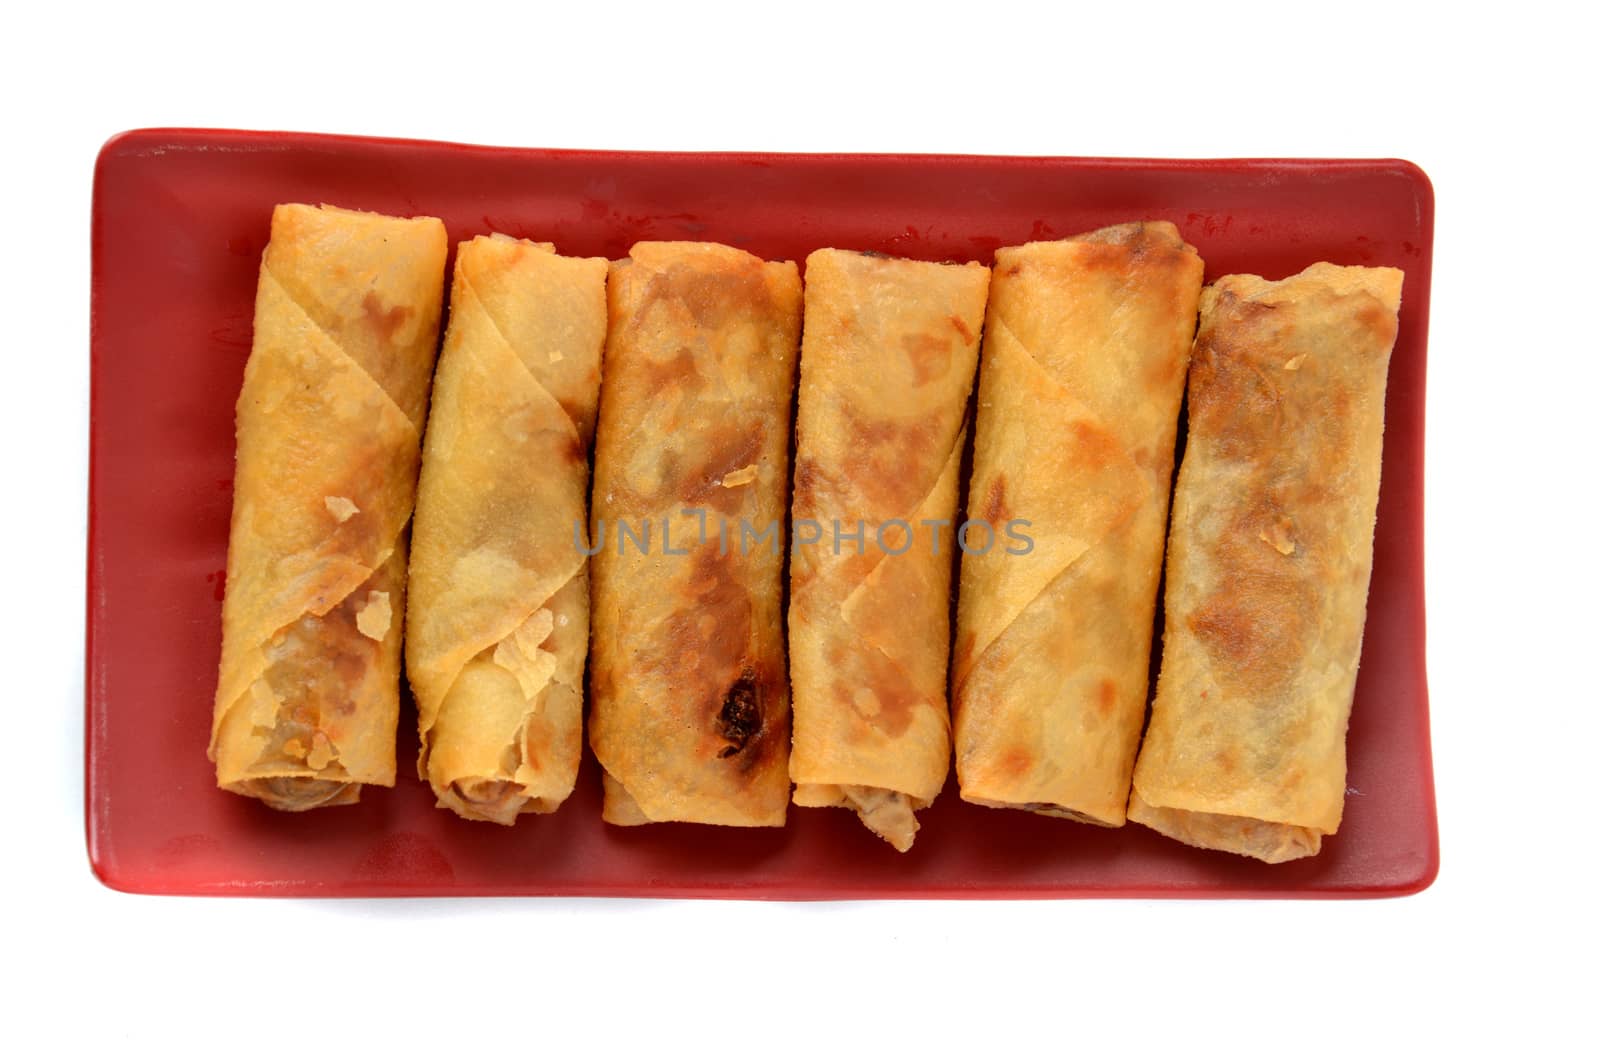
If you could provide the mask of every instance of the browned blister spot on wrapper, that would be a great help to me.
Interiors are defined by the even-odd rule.
[[[363,300],[362,307],[368,323],[384,344],[395,343],[396,335],[412,314],[412,309],[404,305],[397,305],[385,308],[376,292],[368,292]]]
[[[984,493],[980,514],[983,519],[996,528],[1004,524],[1010,515],[1006,505],[1005,493],[1006,485],[1005,473],[997,473]]]

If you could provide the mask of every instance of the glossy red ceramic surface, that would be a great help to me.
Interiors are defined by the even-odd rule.
[[[1424,388],[1433,220],[1432,188],[1419,169],[1398,161],[1145,161],[1051,158],[666,154],[545,151],[278,133],[154,130],[119,135],[100,154],[94,181],[87,683],[87,831],[92,866],[109,886],[136,892],[261,895],[455,895],[562,894],[751,897],[1343,896],[1408,894],[1432,882],[1438,859],[1425,678],[1422,514]],[[514,829],[463,821],[439,809],[414,774],[414,711],[403,710],[397,787],[366,789],[359,805],[288,816],[217,789],[205,754],[215,681],[233,465],[233,405],[250,345],[255,280],[273,205],[288,200],[443,218],[454,241],[491,230],[554,241],[566,254],[620,256],[639,238],[712,240],[795,261],[824,245],[921,258],[989,261],[994,248],[1134,219],[1171,219],[1206,260],[1208,278],[1236,271],[1283,277],[1317,261],[1402,267],[1406,273],[1399,339],[1392,361],[1370,610],[1349,741],[1349,789],[1344,824],[1319,857],[1277,866],[1187,848],[1135,825],[1115,831],[961,803],[952,777],[909,854],[896,854],[843,811],[793,809],[785,830],[662,825],[621,829],[600,822],[598,771],[588,753],[574,797],[553,816],[522,818]]]

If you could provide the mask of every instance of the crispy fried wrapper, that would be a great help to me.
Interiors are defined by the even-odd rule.
[[[401,219],[328,207],[281,205],[275,209],[258,283],[253,344],[237,406],[237,450],[219,676],[210,749],[220,786],[290,811],[355,802],[363,784],[393,785],[406,562],[405,530],[411,514],[440,315],[447,242],[443,224],[432,218]]]
[[[1177,426],[1204,265],[1169,222],[1117,225],[1061,241],[1035,243],[998,250],[985,331],[969,514],[1000,528],[1020,519],[1032,544],[1028,551],[963,554],[953,675],[956,764],[963,799],[977,804],[1024,809],[1109,826],[1123,825],[1133,767],[1145,715],[1154,612],[1160,575]]]
[[[789,705],[781,620],[781,579],[790,410],[801,318],[801,283],[794,263],[767,263],[742,251],[714,244],[643,242],[611,269],[608,292],[610,328],[606,346],[592,498],[591,578],[593,583],[590,742],[604,770],[604,820],[621,826],[666,820],[742,826],[782,826],[788,801]]]
[[[956,506],[968,403],[977,361],[990,270],[978,264],[943,265],[824,249],[808,257],[794,492],[795,551],[791,566],[789,625],[794,705],[794,746],[790,765],[796,805],[848,807],[873,831],[903,853],[911,847],[918,825],[914,812],[931,804],[945,783],[951,754],[946,690],[949,644],[949,596],[957,530],[950,525]]]
[[[1345,740],[1361,648],[1379,484],[1387,368],[1395,339],[1403,275],[1398,269],[1318,265],[1279,282],[1244,275],[1224,277],[1204,291],[1189,383],[1189,432],[1173,506],[1168,558],[1164,652],[1151,721],[1135,771],[1129,818],[1189,844],[1237,853],[1274,863],[1316,854],[1341,821],[1345,788]]]
[[[587,528],[588,450],[593,435],[606,325],[606,259],[561,258],[551,246],[498,235],[466,241],[457,248],[449,324],[434,386],[417,502],[411,559],[406,655],[407,672],[419,708],[419,773],[432,787],[440,805],[468,818],[511,824],[520,812],[552,812],[573,790],[581,753],[582,681],[588,636],[587,560],[573,534]]]

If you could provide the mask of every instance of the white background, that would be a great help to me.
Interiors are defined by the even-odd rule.
[[[6,340],[3,359],[4,696],[0,728],[7,831],[0,877],[0,1040],[11,1046],[142,1048],[177,1058],[331,1060],[388,1050],[515,1060],[705,1057],[1005,1059],[1389,1058],[1436,1049],[1531,1052],[1593,1045],[1595,920],[1591,904],[1596,732],[1593,424],[1599,420],[1593,35],[1551,8],[1518,2],[1484,22],[1461,5],[1418,12],[1397,3],[1103,5],[1055,14],[985,0],[937,11],[752,1],[713,16],[668,3],[629,13],[616,5],[398,5],[348,15],[331,3],[209,4],[170,14],[144,2],[76,14],[34,2],[8,12],[3,61]],[[95,151],[116,130],[152,124],[295,129],[537,146],[660,149],[885,150],[1179,156],[1404,156],[1431,173],[1438,203],[1427,435],[1429,653],[1443,868],[1437,884],[1417,898],[1365,903],[1066,902],[810,904],[530,901],[349,903],[151,898],[115,895],[89,875],[82,832],[82,661],[90,175]]]

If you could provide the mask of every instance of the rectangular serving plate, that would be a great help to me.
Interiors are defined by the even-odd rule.
[[[287,133],[155,129],[121,134],[102,148],[94,176],[86,701],[86,818],[90,863],[103,882],[122,891],[173,894],[345,896],[442,895],[606,895],[810,899],[887,897],[1305,897],[1402,895],[1426,888],[1438,867],[1425,666],[1422,523],[1425,360],[1433,229],[1433,190],[1422,171],[1403,161],[1247,160],[1198,161],[886,155],[802,155],[552,151]],[[1140,219],[1170,219],[1205,258],[1208,280],[1233,271],[1283,277],[1319,260],[1406,270],[1399,336],[1392,360],[1369,615],[1349,740],[1348,797],[1343,825],[1318,857],[1278,866],[1188,848],[1135,825],[1113,830],[961,803],[952,777],[907,856],[891,851],[842,810],[791,809],[785,830],[731,829],[671,824],[619,829],[601,823],[598,771],[587,750],[575,795],[555,815],[523,817],[514,828],[467,822],[437,808],[415,772],[414,710],[403,709],[396,788],[366,788],[359,805],[288,816],[218,790],[205,754],[212,711],[233,472],[233,410],[250,344],[257,270],[274,204],[290,200],[444,219],[453,242],[492,231],[553,241],[564,254],[622,257],[637,239],[717,240],[774,260],[833,246],[932,260],[989,261],[995,248]]]

